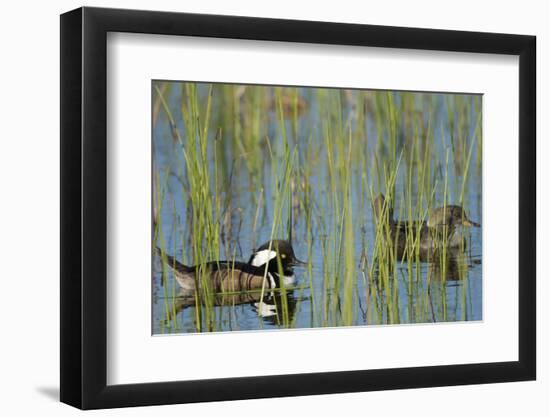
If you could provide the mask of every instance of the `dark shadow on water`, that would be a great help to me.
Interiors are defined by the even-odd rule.
[[[48,398],[57,402],[59,401],[60,396],[60,392],[59,387],[55,386],[45,386],[41,387],[36,387],[36,391]]]

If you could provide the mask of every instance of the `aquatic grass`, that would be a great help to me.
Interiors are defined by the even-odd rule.
[[[307,249],[307,259],[310,260],[313,258],[313,231],[314,213],[316,209],[312,201],[313,197],[313,192],[310,180],[312,175],[311,166],[307,161],[314,159],[310,157],[312,152],[311,147],[305,149],[305,156],[303,160],[306,163],[301,163],[300,177],[301,187],[301,194],[302,198],[299,201],[300,208],[304,215],[305,231],[304,229]],[[309,286],[311,301],[311,308],[310,323],[311,327],[317,327],[317,322],[316,320],[318,312],[317,301],[313,279],[313,270],[312,263],[308,260],[307,269],[307,275]],[[314,140],[311,136],[308,143],[310,143]]]
[[[352,190],[351,179],[351,174],[352,136],[350,126],[349,131],[349,139],[346,169],[343,177],[341,180],[345,195],[344,204],[342,209],[343,235],[344,242],[343,246],[344,256],[344,293],[343,302],[344,306],[343,321],[343,325],[352,325],[354,317],[354,300],[353,296],[356,285],[357,273],[355,263],[355,250],[354,233],[353,210],[351,202],[351,194]]]
[[[274,196],[274,208],[272,225],[268,250],[271,251],[273,242],[281,222],[285,201],[289,195],[290,185],[294,161],[297,153],[296,149],[291,153],[287,135],[283,113],[281,94],[280,90],[276,88],[277,113],[279,122],[280,132],[283,138],[284,148],[282,158],[275,158],[270,145],[269,148],[273,172],[272,176],[274,184],[272,186],[275,191]],[[268,264],[266,264],[264,273],[258,312],[260,315],[265,294],[268,270]],[[286,296],[286,292],[283,280],[281,280],[282,284],[282,298],[285,305],[287,300]],[[281,264],[281,260],[277,256],[278,267],[280,276],[284,275]],[[281,169],[279,165],[282,161],[282,175],[278,175]],[[286,321],[288,323],[288,315],[285,315]],[[291,213],[292,209],[288,211]]]

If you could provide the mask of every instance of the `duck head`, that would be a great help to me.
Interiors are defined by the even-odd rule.
[[[474,227],[480,227],[480,224],[468,219],[465,210],[461,206],[451,205],[447,205],[447,206],[434,209],[429,216],[427,224],[429,228],[435,228],[445,226],[452,228],[457,226]]]
[[[393,208],[390,203],[383,194],[379,194],[373,201],[373,211],[376,221],[378,222],[387,218],[390,225],[394,223],[393,214]]]
[[[292,245],[287,240],[273,240],[264,244],[254,251],[249,260],[249,264],[257,267],[261,267],[269,264],[267,269],[274,272],[278,272],[278,258],[285,275],[291,275],[293,266],[305,265],[306,263],[298,259],[295,255]]]

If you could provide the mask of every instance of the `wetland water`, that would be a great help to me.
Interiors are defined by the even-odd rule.
[[[219,259],[247,262],[255,249],[272,238],[291,239],[296,256],[308,264],[294,268],[296,283],[283,290],[221,294],[184,294],[158,251],[153,252],[152,289],[153,334],[370,325],[467,321],[482,320],[482,174],[481,95],[255,86],[154,81],[152,85],[153,207],[154,247],[188,265]],[[429,263],[413,257],[398,260],[373,212],[373,198],[382,192],[392,202],[395,219],[425,222],[438,206],[462,205],[469,219],[481,223],[481,227],[456,227],[467,246],[457,251],[442,251]],[[411,228],[408,242],[413,252],[415,233]]]

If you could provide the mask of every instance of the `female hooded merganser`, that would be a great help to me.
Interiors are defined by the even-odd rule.
[[[455,251],[467,248],[464,237],[457,230],[457,226],[474,227],[480,227],[480,224],[468,219],[465,211],[461,206],[449,205],[432,210],[426,222],[415,221],[396,221],[393,217],[393,209],[382,193],[375,198],[373,204],[374,215],[377,222],[385,222],[387,218],[388,229],[382,229],[383,236],[389,236],[395,246],[397,259],[402,259],[407,249],[407,233],[412,230],[416,237],[416,231],[420,232],[419,252],[420,260],[424,261],[433,259],[435,251],[443,246]]]
[[[232,261],[213,261],[206,263],[203,272],[199,271],[199,265],[193,266],[184,265],[171,256],[165,255],[178,283],[184,291],[195,292],[197,276],[207,277],[209,288],[216,293],[229,292],[237,292],[264,288],[269,289],[292,285],[295,281],[293,267],[306,264],[296,258],[291,244],[284,240],[273,240],[262,245],[252,254],[248,263]]]

